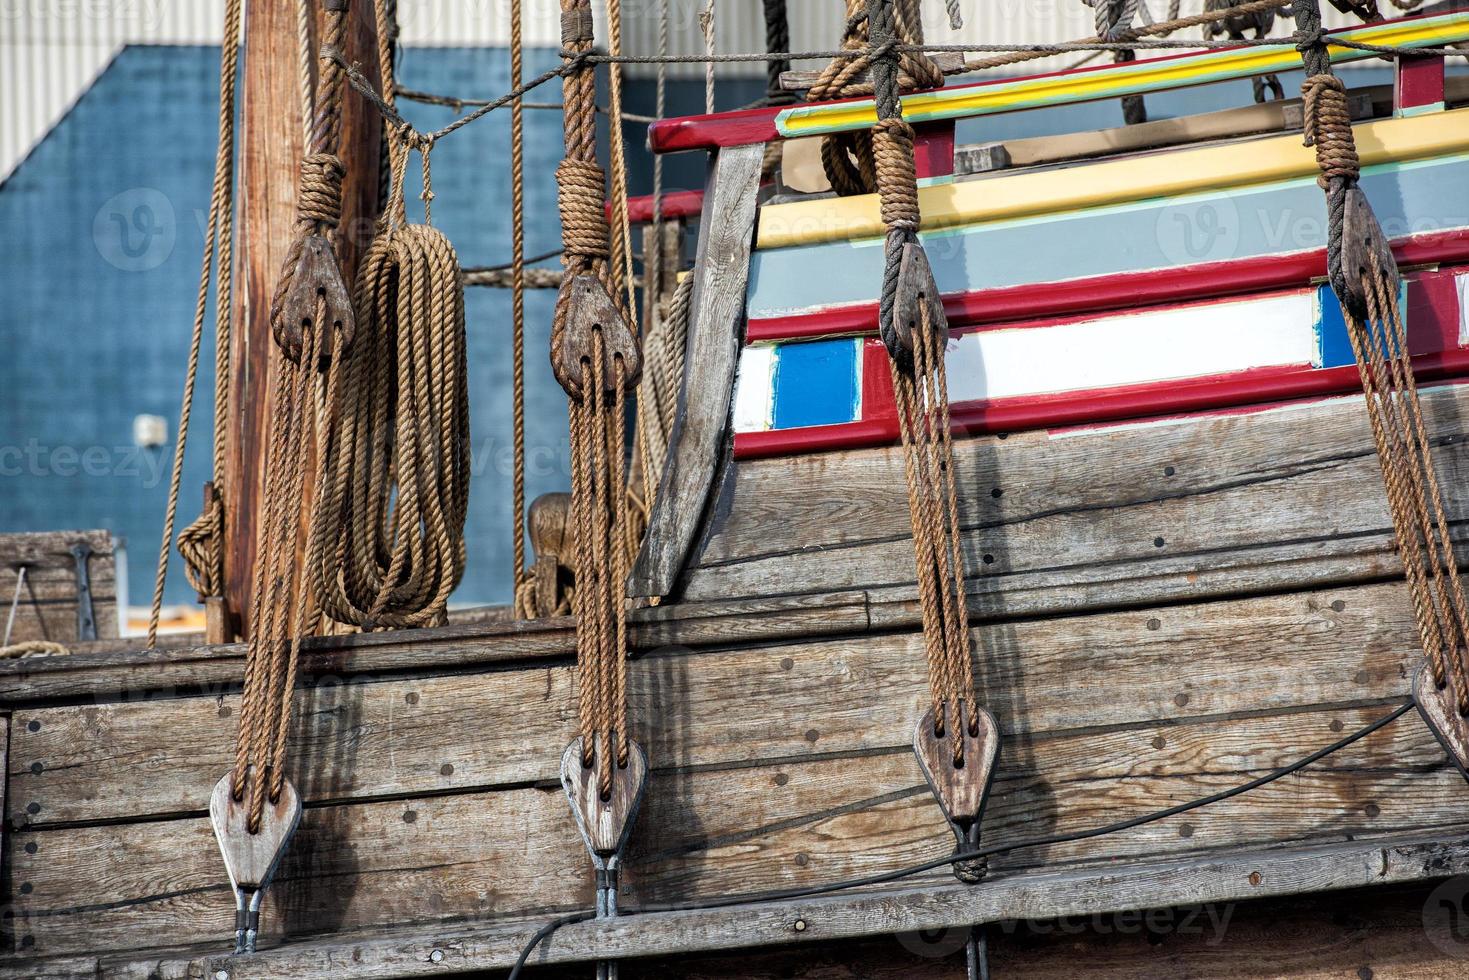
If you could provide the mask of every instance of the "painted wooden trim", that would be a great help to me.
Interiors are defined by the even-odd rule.
[[[764,147],[753,145],[722,150],[712,159],[700,224],[691,307],[695,312],[689,333],[687,371],[657,497],[649,520],[649,530],[628,582],[628,594],[641,597],[663,597],[671,594],[677,576],[694,545],[696,532],[703,517],[729,426],[738,351],[741,342],[745,299]]]
[[[951,392],[955,392],[951,413],[955,432],[972,435],[1228,410],[1352,392],[1361,386],[1355,362],[1317,367],[1320,350],[1305,364],[1263,364],[1259,367],[1201,376],[990,399],[963,399],[961,382],[951,377]],[[884,347],[876,338],[868,338],[863,349],[863,400],[859,417],[851,423],[736,433],[735,458],[748,459],[889,444],[899,437]],[[1459,298],[1469,287],[1469,271],[1451,270],[1430,274],[1410,283],[1406,314],[1417,376],[1424,381],[1456,379],[1469,375],[1469,350],[1462,346],[1469,310]],[[1228,307],[1241,304],[1221,303],[1209,305]]]
[[[704,192],[700,190],[666,191],[662,196],[661,207],[663,219],[694,217],[702,212]],[[629,220],[633,223],[643,223],[653,221],[653,195],[643,195],[628,198]],[[607,216],[610,221],[613,215],[613,206],[611,201],[607,201],[604,206]]]
[[[1298,133],[1123,159],[1106,160],[1081,166],[979,178],[918,189],[923,230],[1013,219],[1303,178],[1318,173],[1313,149],[1303,146]],[[841,240],[874,238],[884,233],[877,194],[773,204],[761,210],[757,248],[763,250]],[[1469,151],[1469,108],[1429,116],[1376,120],[1353,127],[1362,167],[1394,165]]]
[[[775,121],[785,110],[778,108],[761,108],[662,120],[649,126],[649,146],[655,153],[674,152],[767,142],[783,136]],[[1122,68],[1146,69],[1156,63],[1199,55],[1180,55],[1130,63],[1124,66],[1108,65],[1016,78],[994,80],[938,91],[946,94],[980,92],[1002,86],[1034,83],[1072,76],[1106,75]],[[1263,72],[1299,67],[1299,59],[1286,41],[1282,46],[1288,49],[1251,47],[1215,50],[1207,53],[1214,56],[1258,54],[1262,49],[1286,57],[1285,68],[1263,68]],[[1376,29],[1391,28],[1398,30],[1429,19],[1461,18],[1450,33],[1469,34],[1469,25],[1462,12],[1435,17],[1406,18],[1371,27]],[[855,105],[872,117],[867,126],[875,120],[871,100],[846,100],[822,105],[834,111],[851,111],[847,108]],[[905,115],[912,122],[922,121],[908,107],[912,95],[904,98]],[[1352,36],[1368,27],[1328,33]],[[1435,46],[1442,42],[1423,39],[1416,46]],[[1333,48],[1333,56],[1353,50]],[[1353,52],[1362,57],[1375,57],[1365,52]],[[1095,98],[1112,97],[1097,94]]]
[[[1446,91],[1445,59],[1441,57],[1430,57],[1398,58],[1394,62],[1393,108],[1396,115],[1412,115],[1441,110],[1445,107]]]
[[[1136,272],[948,294],[944,298],[945,311],[952,327],[1078,314],[1294,287],[1325,275],[1325,248]],[[876,330],[877,302],[828,307],[809,313],[749,318],[746,338],[752,343],[871,332]],[[1469,229],[1453,229],[1395,241],[1392,248],[1401,266],[1469,262]]]
[[[565,926],[540,946],[528,962],[533,966],[826,942],[915,931],[940,931],[1011,919],[1051,919],[1176,905],[1226,902],[1422,881],[1469,873],[1469,843],[1461,826],[1434,834],[1197,856],[1192,858],[992,876],[979,888],[940,878],[920,884],[789,901],[756,902],[720,909],[645,913]],[[543,922],[539,920],[506,923],[408,927],[359,937],[296,941],[243,958],[187,950],[65,958],[49,975],[194,976],[288,980],[321,975],[324,962],[336,977],[374,980],[508,969]],[[32,960],[12,976],[35,975],[49,962]]]
[[[915,93],[902,97],[903,116],[912,123],[964,118],[1142,94],[1299,69],[1302,57],[1290,40],[1277,45],[1226,48],[1067,71]],[[1469,40],[1469,12],[1454,12],[1433,16],[1413,17],[1331,32],[1331,36],[1350,41],[1407,48],[1432,47]],[[844,103],[799,105],[786,108],[775,119],[779,136],[793,138],[870,128],[877,122],[875,104],[870,98]],[[1372,52],[1333,46],[1328,50],[1333,63],[1345,63],[1376,57]]]

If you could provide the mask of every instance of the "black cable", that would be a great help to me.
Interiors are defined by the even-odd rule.
[[[476,267],[467,267],[462,270],[465,274],[477,272],[486,272],[501,271],[512,268],[514,262],[505,262],[499,264]],[[523,259],[523,263],[528,266],[543,261],[560,256],[565,250],[559,247],[539,255]]]
[[[1096,828],[1035,838],[963,852],[890,871],[827,884],[685,904],[648,905],[634,910],[631,915],[673,912],[705,911],[758,903],[795,900],[890,883],[963,861],[972,861],[1028,848],[1075,842],[1116,833],[1178,815],[1235,797],[1293,774],[1389,725],[1414,708],[1414,701],[1408,700],[1387,715],[1296,761],[1247,782],[1211,795]],[[596,918],[592,910],[583,910],[549,922],[534,935],[523,950],[508,980],[517,980],[524,965],[537,946],[563,926]]]

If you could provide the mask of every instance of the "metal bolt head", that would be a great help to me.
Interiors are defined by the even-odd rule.
[[[215,972],[214,976],[214,980],[229,980],[229,974],[227,970],[222,969]]]
[[[804,919],[799,919],[795,921],[794,926],[795,931],[800,932],[804,932],[808,926]]]
[[[445,954],[439,949],[434,949],[430,955],[431,962],[436,963],[442,962]]]

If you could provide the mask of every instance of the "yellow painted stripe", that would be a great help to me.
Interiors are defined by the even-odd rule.
[[[1303,146],[1298,133],[1216,146],[1199,147],[1027,173],[1000,175],[918,188],[924,230],[1050,214],[1310,176],[1318,173],[1313,150]],[[883,235],[877,194],[769,205],[760,210],[757,248],[765,249]],[[1469,108],[1418,116],[1371,121],[1353,127],[1362,166],[1414,160],[1469,151],[1469,112]]]
[[[1302,58],[1289,41],[1279,46],[1250,47],[1139,61],[1091,71],[1067,72],[971,85],[903,96],[903,115],[908,121],[916,123],[975,116],[1140,94],[1300,68]],[[1371,44],[1411,48],[1440,46],[1469,39],[1469,11],[1377,24],[1333,33],[1333,37]],[[778,133],[789,138],[868,128],[876,123],[875,103],[869,99],[856,102],[792,107],[783,111],[776,119]],[[1371,52],[1332,46],[1330,57],[1335,63],[1378,57]]]

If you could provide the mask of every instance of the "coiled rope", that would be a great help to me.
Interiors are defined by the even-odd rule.
[[[377,234],[359,264],[353,306],[357,337],[342,369],[343,400],[328,398],[320,483],[313,512],[307,563],[320,610],[337,622],[365,629],[418,627],[444,624],[448,597],[461,580],[465,564],[463,532],[469,498],[470,456],[467,349],[462,274],[453,245],[430,223],[433,197],[430,158],[432,144],[398,129],[389,141],[390,196]],[[423,163],[425,225],[408,225],[404,198],[409,154],[416,147]],[[392,31],[384,0],[376,2],[384,94],[391,105],[395,95],[394,72],[385,46]]]
[[[409,147],[399,138],[389,144],[393,189],[383,228],[360,261],[354,301],[358,337],[343,369],[345,396],[334,417],[318,498],[312,522],[309,562],[317,602],[330,619],[365,629],[443,625],[448,597],[461,580],[466,560],[463,530],[469,497],[470,442],[467,351],[463,289],[457,255],[446,237],[430,225],[407,225],[403,197]],[[427,146],[423,146],[426,215],[432,195]]]
[[[1399,274],[1386,238],[1358,184],[1359,167],[1344,84],[1334,75],[1322,34],[1318,0],[1296,0],[1293,7],[1307,73],[1303,88],[1305,143],[1314,147],[1328,214],[1328,277],[1344,311],[1349,339],[1356,357],[1394,529],[1426,659],[1439,690],[1447,688],[1461,716],[1469,715],[1469,617],[1412,366],[1408,338],[1399,303]]]
[[[874,94],[874,64],[896,53],[898,45],[922,45],[923,39],[918,0],[897,0],[894,9],[896,35],[879,42],[872,40],[867,7],[869,0],[846,0],[847,15],[842,42],[842,49],[854,55],[831,61],[807,94],[808,101],[817,101]],[[824,169],[833,189],[842,196],[872,193],[878,189],[877,163],[874,158],[875,131],[860,130],[823,136],[821,155]],[[943,86],[944,74],[932,59],[920,52],[904,51],[897,55],[897,87],[905,91]]]

